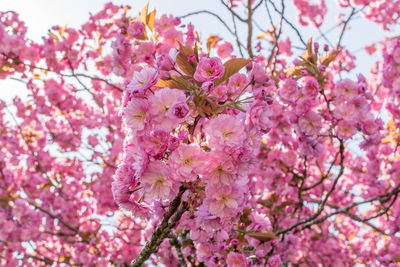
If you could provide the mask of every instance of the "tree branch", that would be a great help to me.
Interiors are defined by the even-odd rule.
[[[179,262],[180,262],[180,266],[186,267],[187,266],[184,255],[183,254],[181,249],[181,245],[178,239],[175,235],[171,233],[169,237],[170,237],[169,240],[170,244],[175,247]]]
[[[305,41],[304,41],[302,36],[300,32],[287,18],[283,16],[283,20],[295,31],[301,42],[304,46],[305,47],[307,47],[307,45]],[[281,15],[282,15],[279,10],[273,2],[272,0],[264,0],[267,5],[267,1],[269,1],[273,7],[276,12]]]
[[[339,139],[340,145],[340,149],[339,147],[341,159],[340,160],[340,168],[339,172],[334,181],[333,184],[330,189],[326,195],[323,199],[320,206],[317,211],[312,215],[305,219],[301,220],[294,224],[282,230],[276,232],[275,234],[277,235],[284,234],[296,228],[301,225],[306,224],[312,221],[318,217],[323,211],[326,203],[329,197],[334,190],[338,182],[344,171],[344,147],[343,140]]]
[[[342,30],[340,34],[338,42],[336,46],[336,48],[337,50],[340,46],[342,39],[344,35],[345,29],[346,31],[347,26],[354,14],[356,14],[356,12],[355,8],[352,8],[352,10],[350,14],[346,20],[343,25]]]
[[[244,19],[237,14],[233,9],[233,8],[228,6],[224,1],[225,0],[220,0],[220,1],[232,14],[234,16],[241,21],[246,23],[247,21],[248,20]]]
[[[251,4],[251,0],[248,0],[247,3],[248,18],[247,19],[248,30],[247,43],[247,48],[248,54],[250,58],[253,58],[252,43],[252,31],[253,33],[252,20],[253,10]]]
[[[146,243],[145,247],[144,247],[139,255],[136,259],[132,264],[131,267],[136,267],[140,266],[156,251],[158,247],[166,237],[167,237],[171,230],[176,224],[187,209],[187,203],[183,201],[181,208],[177,213],[177,211],[181,203],[182,194],[187,190],[186,186],[182,185],[177,196],[176,195],[175,199],[170,203],[168,211],[164,215],[162,222],[158,225],[156,229],[153,233],[150,241]],[[169,219],[175,214],[170,223],[169,224]]]
[[[365,200],[359,202],[355,202],[333,212],[322,217],[317,220],[315,220],[304,225],[301,229],[302,230],[308,228],[312,225],[320,223],[333,216],[341,213],[345,214],[351,209],[360,205],[373,202],[374,201],[378,200],[382,202],[387,202],[392,198],[390,197],[395,196],[397,198],[398,194],[400,191],[400,185],[398,185],[398,186],[388,193],[375,196]],[[373,218],[368,218],[368,220],[372,219]],[[383,199],[386,198],[386,200]]]

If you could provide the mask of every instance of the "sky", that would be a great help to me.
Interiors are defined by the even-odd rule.
[[[102,9],[103,5],[110,1],[102,0],[5,0],[0,0],[0,11],[12,10],[17,12],[28,27],[28,38],[40,42],[42,36],[47,35],[48,29],[55,25],[78,27],[89,19],[89,13],[95,13]],[[387,34],[376,25],[360,17],[352,22],[348,32],[344,37],[342,44],[351,51],[356,51],[358,67],[351,77],[355,78],[356,73],[368,73],[371,67],[379,57],[370,57],[363,53],[363,46],[383,39]],[[179,16],[195,11],[204,10],[210,10],[220,15],[225,22],[231,25],[231,18],[229,13],[221,4],[219,0],[204,0],[200,1],[190,0],[150,0],[150,8],[156,8],[158,14],[167,13]],[[184,23],[192,22],[204,41],[210,34],[217,34],[229,41],[233,41],[232,37],[217,19],[206,14],[202,14],[183,19]],[[0,81],[0,97],[8,102],[16,95],[24,94],[24,86],[18,82],[10,80]],[[326,32],[339,22],[337,18],[338,10],[335,0],[325,0],[329,11],[322,27],[322,32]],[[136,15],[148,1],[144,0],[114,0],[114,4],[132,5],[131,14]],[[263,4],[254,15],[258,25],[264,29],[271,28],[267,17],[265,8]],[[286,6],[287,18],[294,23],[297,21],[297,14],[290,0],[286,0]],[[301,29],[305,40],[313,35],[315,41],[320,34],[312,26]],[[340,28],[336,28],[326,34],[333,44],[338,39]],[[244,38],[246,34],[246,25],[239,26],[240,35]],[[286,24],[283,37],[294,34]],[[319,37],[322,46],[325,42]],[[274,17],[276,23],[278,23],[278,17]]]

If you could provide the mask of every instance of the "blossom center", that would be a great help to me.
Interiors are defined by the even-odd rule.
[[[161,176],[157,178],[156,183],[156,184],[161,185],[164,183],[164,177],[161,177]]]
[[[226,194],[221,194],[221,198],[222,202],[226,202],[228,200],[228,196],[224,195]]]
[[[229,138],[233,133],[232,131],[226,130],[222,132],[222,136],[225,138]]]
[[[135,117],[133,118],[136,118],[140,120],[144,119],[145,118],[145,114],[143,112],[139,112],[133,116]]]

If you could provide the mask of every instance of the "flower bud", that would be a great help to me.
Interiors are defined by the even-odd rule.
[[[319,43],[314,43],[314,51],[317,52],[319,48]]]
[[[175,63],[171,56],[168,54],[161,54],[161,55],[157,57],[156,61],[156,65],[160,71],[169,71],[173,69]]]
[[[194,64],[196,60],[196,56],[193,54],[191,55],[189,55],[188,58],[189,63]]]
[[[214,83],[210,81],[207,81],[203,83],[201,87],[207,94],[212,92],[214,89]]]
[[[170,109],[173,115],[174,116],[181,119],[186,117],[187,116],[189,112],[189,108],[185,102],[178,102],[174,104]]]

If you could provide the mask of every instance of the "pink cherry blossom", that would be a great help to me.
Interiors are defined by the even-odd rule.
[[[131,37],[135,38],[141,35],[144,31],[144,25],[140,22],[136,21],[131,24],[130,24],[128,28],[128,32]]]
[[[226,41],[219,41],[216,46],[217,50],[217,55],[222,59],[224,59],[228,57],[232,54],[233,50],[233,48],[232,44]]]
[[[348,139],[352,137],[355,134],[356,130],[356,129],[353,122],[345,121],[346,120],[341,120],[338,124],[338,137],[344,139]]]
[[[232,159],[228,158],[223,159],[219,157],[223,154],[219,153],[211,152],[211,155],[208,155],[209,158],[207,163],[206,168],[203,172],[203,176],[205,180],[207,180],[209,184],[214,185],[222,184],[226,185],[230,185],[234,181],[236,180],[236,176],[238,172],[238,169]]]
[[[195,181],[202,170],[202,167],[204,164],[205,155],[198,146],[185,144],[180,144],[178,148],[173,151],[170,156],[168,161],[171,168],[176,176],[176,180],[183,181]]]
[[[145,193],[150,197],[153,197],[157,199],[169,199],[174,192],[174,180],[171,179],[169,167],[163,163],[159,161],[154,161],[149,163],[147,170],[142,174],[141,179],[141,183],[143,184]]]
[[[247,266],[246,262],[246,258],[244,254],[233,252],[231,252],[228,254],[227,261],[228,266],[237,267],[242,267]]]
[[[335,91],[334,89],[335,94],[339,101],[342,99],[352,99],[358,96],[358,88],[356,83],[348,79],[344,79],[344,80],[336,84]]]
[[[222,76],[224,74],[225,68],[220,59],[215,57],[213,58],[202,58],[199,63],[194,74],[194,79],[200,82],[213,81],[219,80]]]
[[[148,154],[151,156],[156,157],[158,158],[163,156],[163,154],[167,149],[169,144],[170,136],[167,132],[160,130],[155,130],[145,134],[138,137],[138,141],[143,149]]]
[[[232,76],[229,80],[228,86],[230,95],[234,96],[235,97],[246,87],[249,81],[248,80],[246,75],[238,73],[237,73],[233,75]]]
[[[187,114],[187,109],[182,103],[186,102],[186,97],[183,91],[175,89],[163,88],[163,89],[156,91],[155,94],[150,96],[149,100],[152,104],[149,112],[153,116],[154,122],[158,123],[159,128],[166,131],[170,131],[180,123],[184,121]]]
[[[222,114],[215,118],[210,120],[205,127],[205,131],[209,145],[213,148],[219,150],[224,148],[228,149],[236,147],[241,146],[246,138],[244,127],[243,123],[232,116],[224,114]]]
[[[262,85],[266,83],[270,80],[270,78],[263,67],[259,64],[253,64],[253,67],[249,75],[254,82],[259,85]]]
[[[280,87],[278,93],[282,100],[287,101],[293,102],[298,98],[299,94],[299,90],[296,81],[292,79],[285,79]]]
[[[131,94],[140,97],[144,96],[145,93],[147,89],[148,89],[156,83],[158,78],[158,73],[155,69],[150,67],[146,67],[139,72],[136,72],[132,80],[128,85],[127,87],[127,91]]]
[[[189,112],[189,108],[186,102],[176,102],[175,104],[170,107],[168,111],[169,115],[169,117],[181,119],[185,119],[187,116]]]
[[[143,130],[146,126],[148,122],[149,118],[149,110],[150,104],[147,100],[143,99],[135,99],[135,98],[128,102],[128,103],[123,112],[124,120],[127,126],[135,130],[135,131],[139,131]]]
[[[161,78],[168,78],[168,71],[171,71],[174,67],[176,61],[176,57],[178,53],[176,49],[172,48],[167,55],[167,53],[166,53],[159,55],[156,60],[156,64],[160,73]]]
[[[273,114],[272,110],[266,102],[257,100],[252,105],[247,115],[246,122],[254,127],[263,131],[267,131],[271,128],[273,127],[273,122],[270,118]]]
[[[215,215],[219,217],[231,217],[237,214],[240,205],[243,200],[243,195],[237,187],[233,186],[229,186],[225,185],[226,186],[222,186],[216,187],[210,186],[206,189],[209,193],[209,198],[205,200],[209,207],[210,212]]]
[[[299,129],[304,133],[308,135],[317,135],[320,131],[322,127],[322,117],[318,114],[312,111],[309,111],[301,117],[299,119],[298,126],[299,124]]]

